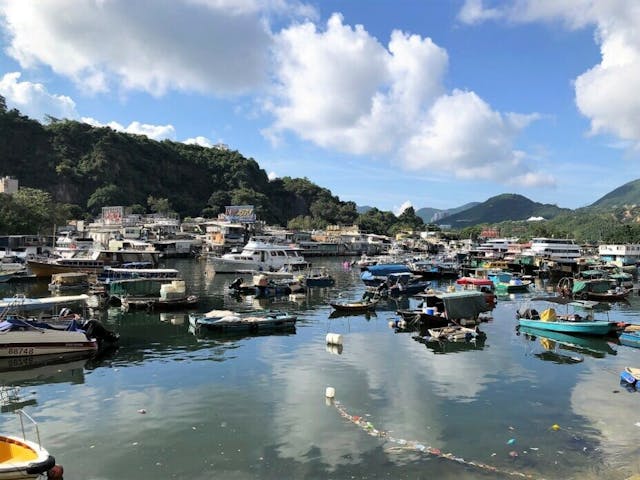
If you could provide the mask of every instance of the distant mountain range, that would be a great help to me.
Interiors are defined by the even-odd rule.
[[[483,202],[473,202],[465,204],[459,207],[445,210],[427,207],[416,209],[416,214],[426,223],[447,224],[454,228],[462,228],[487,223],[491,224],[506,221],[513,221],[526,220],[532,217],[540,217],[549,220],[562,213],[571,213],[572,209],[562,208],[555,205],[538,203],[518,194],[502,194],[490,198]],[[583,213],[587,212],[600,213],[610,211],[620,218],[640,222],[640,178],[629,182],[615,189],[588,206],[575,210]],[[358,213],[363,213],[372,208],[367,206],[358,207]]]

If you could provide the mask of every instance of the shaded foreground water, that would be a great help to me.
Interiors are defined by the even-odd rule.
[[[202,296],[199,312],[215,308],[274,308],[296,312],[300,317],[294,334],[254,336],[197,335],[190,332],[183,312],[167,314],[110,310],[101,320],[122,335],[119,349],[107,357],[0,374],[0,385],[18,386],[26,410],[38,420],[43,443],[65,469],[65,479],[125,479],[428,478],[449,479],[502,478],[623,479],[640,472],[640,393],[631,393],[619,385],[619,372],[626,366],[640,366],[640,350],[601,341],[574,347],[517,334],[515,312],[528,295],[500,299],[491,320],[480,327],[488,335],[484,342],[461,344],[421,344],[408,333],[394,333],[387,323],[396,318],[394,302],[382,304],[375,315],[330,318],[329,299],[358,299],[364,291],[357,270],[343,269],[340,261],[322,261],[338,279],[334,288],[312,290],[305,298],[268,300],[234,299],[225,292],[232,275],[214,275],[205,262],[178,260],[166,263],[181,270],[192,292]],[[640,323],[640,297],[635,296],[626,304],[615,305],[608,315],[612,319]],[[371,424],[368,429],[346,419],[324,397],[326,386],[334,386],[341,408]],[[500,472],[428,454],[423,447],[433,447],[463,460],[495,466]],[[0,415],[0,432],[15,433],[19,427],[16,416],[5,412]],[[340,353],[324,344],[326,332],[342,333],[345,345]],[[46,284],[18,287],[45,296]],[[3,286],[0,296],[11,295],[16,287]],[[381,431],[387,437],[373,436],[371,429]]]

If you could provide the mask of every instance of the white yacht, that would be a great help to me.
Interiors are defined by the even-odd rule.
[[[299,249],[288,245],[273,244],[254,240],[250,240],[239,253],[227,253],[221,256],[209,256],[208,260],[213,266],[215,273],[232,273],[249,270],[270,271],[275,271],[283,268],[298,269],[305,268],[307,264]]]
[[[532,238],[530,247],[527,251],[523,251],[523,253],[545,258],[553,261],[566,263],[575,262],[582,255],[580,246],[575,243],[573,239],[563,239],[540,237]]]

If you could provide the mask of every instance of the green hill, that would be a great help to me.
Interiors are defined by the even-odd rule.
[[[462,228],[475,225],[487,223],[491,224],[511,220],[525,220],[533,216],[539,216],[549,219],[554,217],[562,212],[571,211],[567,209],[562,209],[554,205],[537,203],[521,195],[515,194],[503,194],[491,198],[470,208],[438,220],[436,223],[450,225],[454,228]]]
[[[430,223],[435,215],[443,211],[443,210],[433,208],[425,207],[419,209],[415,212],[417,216],[421,218],[425,223]]]
[[[599,210],[620,208],[627,207],[634,207],[640,205],[640,179],[636,179],[621,186],[608,193],[586,208]]]
[[[56,203],[69,205],[81,216],[98,214],[102,206],[117,205],[144,210],[151,205],[163,204],[184,217],[202,215],[214,217],[228,205],[254,205],[259,218],[273,224],[285,225],[294,218],[310,218],[309,223],[318,224],[337,223],[352,224],[358,216],[354,202],[342,202],[327,189],[317,186],[308,180],[285,177],[270,181],[266,173],[254,159],[245,157],[237,151],[209,148],[169,141],[156,141],[143,136],[118,132],[106,127],[98,128],[75,121],[54,119],[46,126],[21,114],[16,110],[8,110],[0,95],[0,174],[17,178],[22,186],[48,192]],[[150,198],[167,200],[165,202],[150,202]]]

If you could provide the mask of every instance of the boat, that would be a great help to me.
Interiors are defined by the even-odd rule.
[[[619,340],[622,345],[638,348],[640,348],[640,325],[627,325],[624,329],[619,336]]]
[[[380,299],[376,298],[374,299],[368,299],[360,301],[354,302],[331,302],[330,304],[333,309],[339,312],[362,313],[371,311],[375,310],[376,306]]]
[[[142,278],[154,280],[163,280],[167,281],[180,279],[181,275],[180,271],[176,269],[164,268],[153,268],[149,262],[134,262],[125,264],[120,267],[106,267],[98,275],[97,280],[102,283],[108,283],[121,280]]]
[[[22,436],[0,435],[0,479],[35,479],[45,474],[55,466],[55,459],[41,444],[39,432],[36,422],[23,410],[17,410],[22,428]],[[24,424],[25,419],[31,422],[34,426],[36,434],[37,442],[31,441],[26,439]]]
[[[335,279],[331,276],[326,268],[322,267],[313,267],[303,273],[303,282],[305,286],[310,287],[329,287],[335,285]]]
[[[438,327],[453,322],[461,324],[475,324],[480,323],[480,314],[490,311],[493,307],[488,305],[483,292],[473,291],[429,292],[420,295],[423,300],[421,309],[402,309],[397,311],[405,320],[412,323],[418,321],[424,325]]]
[[[29,268],[36,277],[49,277],[54,274],[58,273],[75,272],[82,272],[96,274],[101,273],[106,266],[118,266],[130,262],[151,262],[154,266],[157,265],[160,253],[154,250],[133,250],[96,250],[84,253],[79,253],[75,256],[68,258],[59,258],[61,257],[31,259],[27,260]]]
[[[449,326],[429,328],[428,331],[430,337],[435,340],[442,341],[448,341],[452,342],[461,341],[469,341],[477,337],[483,338],[487,337],[485,333],[478,330],[477,327],[470,328],[459,325],[449,325]]]
[[[519,325],[546,331],[552,331],[573,334],[593,335],[604,336],[612,332],[613,327],[611,322],[593,320],[590,315],[584,318],[577,314],[565,315],[558,315],[554,308],[550,307],[539,314],[534,310],[529,310],[529,315],[518,315]]]
[[[90,284],[89,275],[83,272],[65,272],[65,273],[52,274],[51,281],[48,286],[49,291],[54,292],[69,292],[87,290]]]
[[[367,292],[371,294],[378,295],[382,297],[390,297],[394,298],[402,296],[411,296],[427,290],[430,286],[431,282],[409,272],[389,274],[384,281],[375,287],[371,286],[367,288]]]
[[[456,284],[461,285],[466,290],[474,290],[482,292],[485,296],[485,300],[489,306],[494,306],[497,302],[494,283],[490,280],[486,278],[466,277],[462,277],[456,280]]]
[[[160,282],[149,279],[133,279],[114,282],[110,284],[111,292],[116,291],[120,288],[123,291],[115,296],[120,300],[121,308],[125,311],[133,309],[140,309],[155,310],[159,311],[186,308],[191,308],[197,305],[199,300],[198,296],[186,294],[186,283],[182,280],[173,280],[169,283],[165,282]],[[148,293],[135,294],[133,287],[140,286],[142,290],[138,289],[138,292],[145,291]],[[159,283],[159,290],[154,289]]]
[[[615,286],[615,282],[607,278],[588,278],[574,279],[570,277],[563,277],[558,284],[558,292],[562,295],[576,299],[614,302],[619,301],[625,301],[632,290],[621,286]]]
[[[401,273],[411,273],[409,268],[406,264],[400,263],[390,263],[388,264],[377,264],[366,267],[362,272],[360,276],[364,284],[369,287],[377,287],[384,283],[389,275]]]
[[[42,312],[56,309],[58,307],[67,307],[75,305],[84,305],[89,297],[86,293],[81,295],[55,296],[51,297],[33,298],[26,297],[22,295],[17,295],[13,297],[6,297],[0,300],[0,311],[9,311],[15,314],[19,314],[38,312]]]
[[[496,292],[499,294],[522,293],[529,291],[529,286],[533,283],[529,280],[524,280],[514,275],[510,272],[502,271],[489,273],[488,278],[494,283]]]
[[[89,355],[96,352],[103,341],[112,343],[118,340],[118,336],[105,328],[95,320],[84,322],[75,316],[69,320],[63,322],[59,316],[57,323],[40,321],[42,320],[21,318],[13,315],[6,315],[0,323],[0,358],[13,357],[27,357],[41,355],[68,354],[73,353],[85,353]]]
[[[289,245],[282,245],[255,240],[250,240],[244,247],[241,252],[232,252],[224,254],[221,256],[210,256],[206,258],[212,265],[215,273],[235,273],[247,270],[275,271],[287,267],[291,269],[302,269],[308,266],[299,248],[296,248]]]
[[[237,278],[229,284],[229,289],[236,294],[245,295],[251,295],[264,298],[269,297],[280,296],[305,292],[305,287],[301,284],[301,280],[286,277],[280,278],[275,278],[267,273],[263,275],[259,274],[254,276],[255,284],[245,284],[242,277]]]
[[[283,312],[267,312],[261,315],[245,315],[227,310],[213,310],[205,314],[189,315],[189,325],[197,329],[205,329],[210,331],[229,332],[245,331],[252,332],[258,332],[272,330],[282,330],[294,328],[297,320],[297,316]]]
[[[621,381],[632,386],[637,386],[637,383],[640,378],[640,368],[629,367],[625,367],[620,376]]]

